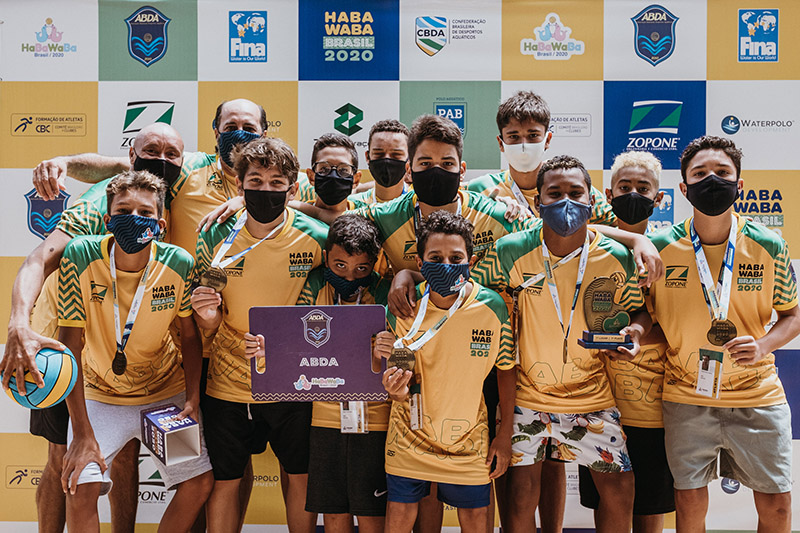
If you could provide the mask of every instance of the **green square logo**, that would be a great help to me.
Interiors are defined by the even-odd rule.
[[[463,160],[467,162],[468,169],[483,170],[498,170],[500,165],[500,154],[496,139],[497,131],[494,125],[501,89],[499,81],[420,82],[416,81],[400,81],[400,120],[409,125],[421,114],[437,114],[450,119],[461,129],[464,143]]]
[[[193,0],[166,0],[158,2],[156,8],[143,3],[115,0],[99,0],[99,80],[106,81],[140,80],[145,81],[197,81],[197,3]]]

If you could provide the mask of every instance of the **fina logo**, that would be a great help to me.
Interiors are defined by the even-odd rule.
[[[683,102],[672,100],[648,100],[646,101],[634,101],[631,116],[628,134],[629,138],[628,149],[639,150],[677,150],[677,137]]]
[[[425,16],[416,18],[415,27],[415,42],[420,49],[429,56],[433,56],[442,50],[448,41],[448,35],[449,29],[446,17]]]
[[[266,29],[267,17],[267,11],[229,11],[229,62],[267,62],[267,33]]]
[[[722,119],[721,128],[725,134],[732,135],[738,132],[741,126],[741,122],[735,115],[729,115]]]
[[[778,62],[778,23],[779,9],[739,9],[739,39],[738,62]]]
[[[635,28],[635,51],[637,55],[654,66],[669,58],[674,51],[675,25],[678,19],[662,6],[658,5],[652,5],[645,8],[631,19]]]
[[[158,61],[165,55],[167,48],[167,26],[171,20],[156,9],[149,6],[143,6],[125,20],[128,27],[128,50],[132,57],[147,67]]]

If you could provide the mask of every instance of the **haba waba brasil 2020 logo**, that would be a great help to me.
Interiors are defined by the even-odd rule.
[[[540,27],[534,28],[534,38],[523,38],[520,42],[520,54],[533,56],[537,60],[568,60],[574,55],[582,55],[585,50],[584,42],[571,38],[572,29],[561,22],[559,15],[555,13],[549,13]]]
[[[141,129],[150,124],[158,122],[171,125],[174,113],[175,102],[167,101],[138,101],[127,103],[122,132],[122,142],[120,148],[126,149],[133,146],[133,141]]]
[[[132,57],[147,67],[158,61],[165,55],[168,46],[167,27],[171,19],[167,18],[158,10],[149,6],[143,6],[137,10],[125,20],[128,27],[128,50]]]
[[[738,62],[778,62],[778,37],[779,9],[739,9],[738,34],[739,38],[738,55]]]
[[[267,11],[228,11],[229,27],[229,62],[267,62]]]
[[[24,53],[32,53],[34,58],[62,58],[67,54],[77,52],[77,45],[72,45],[64,40],[64,31],[59,31],[52,18],[49,17],[44,20],[44,23],[38,31],[32,32],[36,42],[25,42],[21,43],[21,51]]]
[[[664,169],[680,169],[679,154],[689,141],[705,134],[705,118],[706,112],[705,81],[641,81],[629,82],[607,81],[604,86],[604,168],[610,168],[617,154],[630,150],[641,150],[654,152],[660,159]]]
[[[65,208],[70,195],[62,190],[56,198],[52,200],[46,200],[38,196],[35,188],[24,195],[27,203],[27,222],[30,232],[44,240],[56,227]]]
[[[650,5],[631,18],[635,28],[634,39],[634,48],[637,55],[652,65],[656,66],[671,56],[675,47],[675,26],[678,18],[661,5]]]

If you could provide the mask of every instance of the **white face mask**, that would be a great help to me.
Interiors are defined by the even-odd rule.
[[[539,143],[531,143],[507,144],[503,142],[504,154],[511,167],[520,172],[531,172],[537,168],[544,158],[545,144],[545,139]]]

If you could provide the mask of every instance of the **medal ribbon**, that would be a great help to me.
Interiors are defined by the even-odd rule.
[[[228,258],[223,261],[222,259],[231,247],[236,237],[244,226],[247,219],[247,213],[245,210],[237,221],[229,234],[223,242],[213,260],[211,264],[211,268],[218,268],[223,269],[249,252],[254,249],[263,242],[267,240],[277,233],[285,225],[286,219],[286,213],[284,210],[282,222],[277,226],[258,242],[239,252],[233,256]]]
[[[417,202],[416,200],[414,208],[415,210],[413,220],[414,224],[414,228],[415,240],[418,233],[419,227],[421,223],[421,214],[418,200]],[[456,213],[458,216],[462,216],[462,204],[460,192],[457,195],[457,208]]]
[[[539,215],[534,211],[527,198],[525,197],[517,183],[510,177],[508,170],[505,170],[506,180],[505,178],[506,183],[510,185],[511,191],[518,203],[522,206],[527,207],[528,211],[535,216]]]
[[[696,264],[705,300],[712,319],[726,321],[729,308],[735,250],[735,244],[738,228],[737,219],[732,214],[731,227],[723,261],[721,265],[716,287],[712,279],[709,266],[698,235],[695,230],[693,220],[690,226],[690,236],[695,254]]]
[[[588,232],[586,239],[583,245],[580,249],[581,251],[575,289],[572,302],[569,320],[565,329],[558,291],[553,275],[554,268],[551,264],[551,258],[544,239],[542,239],[542,250],[545,273],[551,298],[554,304],[564,337],[564,355],[566,359],[567,347],[567,342],[569,335],[576,305],[587,265],[590,242]]]
[[[435,336],[445,323],[456,311],[465,299],[467,284],[465,283],[460,290],[456,300],[445,315],[416,341],[407,346],[411,351],[417,351]],[[409,332],[403,337],[395,341],[393,347],[397,349],[405,348],[404,341],[409,340],[417,334],[426,314],[427,309],[430,296],[430,286],[427,286],[424,294],[419,303],[419,309]]]
[[[518,357],[519,347],[519,328],[518,326],[520,310],[518,301],[519,295],[523,290],[543,279],[547,275],[542,272],[527,279],[520,285],[512,290],[512,327],[515,346],[515,351]],[[565,264],[582,252],[583,248],[575,248],[571,253],[564,257],[552,266],[553,272],[559,267]]]
[[[152,244],[149,259],[138,285],[133,298],[123,330],[121,331],[118,290],[117,289],[117,277],[115,259],[116,242],[111,246],[110,257],[110,268],[112,280],[112,288],[115,332],[117,351],[124,353],[134,323],[137,316],[143,299],[146,282],[152,266],[154,262],[153,259]]]

